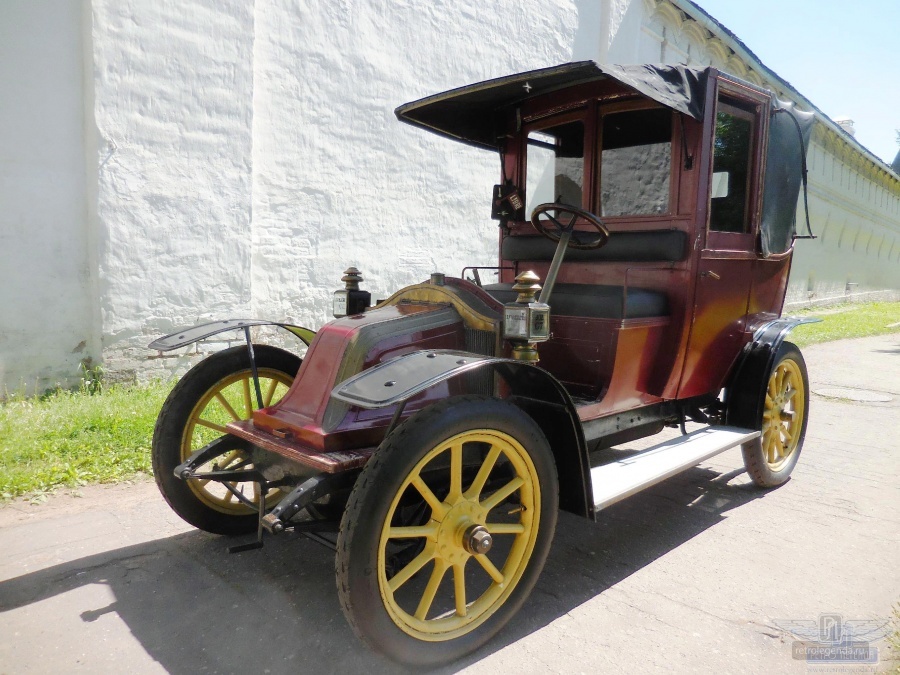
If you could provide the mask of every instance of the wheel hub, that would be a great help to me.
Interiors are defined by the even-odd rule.
[[[437,557],[441,558],[448,564],[459,564],[465,561],[469,556],[487,552],[493,543],[493,538],[484,526],[485,514],[477,502],[462,498],[450,508],[439,524],[436,540],[437,545],[436,550]]]
[[[473,525],[465,530],[463,537],[463,546],[467,552],[473,555],[482,555],[489,552],[493,544],[493,539],[491,535],[483,525]]]

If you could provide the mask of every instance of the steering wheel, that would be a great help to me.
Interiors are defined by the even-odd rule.
[[[567,239],[567,248],[582,249],[595,249],[601,247],[607,243],[610,234],[604,223],[595,215],[582,209],[562,203],[544,203],[534,209],[531,216],[531,223],[538,232],[552,241],[558,242],[562,239]],[[574,226],[580,219],[585,221],[594,227],[599,232],[596,236],[589,232],[575,231]],[[565,225],[561,221],[560,216],[565,213],[572,216]],[[547,216],[542,221],[541,216]],[[550,214],[555,211],[555,215]]]

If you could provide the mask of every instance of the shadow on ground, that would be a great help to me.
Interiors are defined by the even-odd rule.
[[[333,552],[309,540],[290,536],[268,539],[265,549],[230,556],[225,550],[230,541],[197,531],[78,559],[0,583],[0,612],[22,607],[91,583],[107,585],[116,599],[112,604],[82,612],[82,620],[89,623],[113,611],[119,616],[146,651],[170,673],[194,673],[200,668],[213,672],[282,672],[291,671],[397,673],[397,666],[372,654],[355,638],[341,614],[334,582]],[[552,550],[541,579],[525,605],[498,636],[478,652],[438,672],[454,672],[548,624],[724,519],[725,513],[765,494],[746,484],[728,483],[743,471],[721,474],[705,468],[695,468],[604,511],[599,524],[562,513]]]

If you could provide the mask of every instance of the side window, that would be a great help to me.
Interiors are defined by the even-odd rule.
[[[714,146],[713,171],[709,230],[736,233],[746,233],[750,231],[749,207],[751,168],[754,132],[754,117],[752,113],[720,100],[717,111]]]
[[[530,214],[535,207],[543,203],[559,202],[579,207],[583,207],[584,169],[584,124],[580,121],[574,121],[528,133],[527,141],[526,174],[526,216]]]
[[[601,191],[601,215],[605,217],[627,215],[662,215],[670,212],[670,179],[672,155],[671,147],[672,129],[672,113],[665,109],[652,109],[605,114],[602,119],[602,140],[600,173]]]

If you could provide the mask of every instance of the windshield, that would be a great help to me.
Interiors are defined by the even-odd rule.
[[[583,203],[584,171],[584,124],[580,121],[574,121],[528,133],[527,141],[526,198],[526,215],[529,216],[535,207],[543,203],[556,202],[582,207]]]
[[[655,108],[604,113],[599,120],[599,215],[604,217],[664,215],[670,213],[672,150],[672,112],[666,109]],[[527,136],[525,213],[527,218],[535,207],[543,203],[560,203],[583,208],[589,203],[585,193],[585,123],[581,120],[574,120],[530,131]]]

